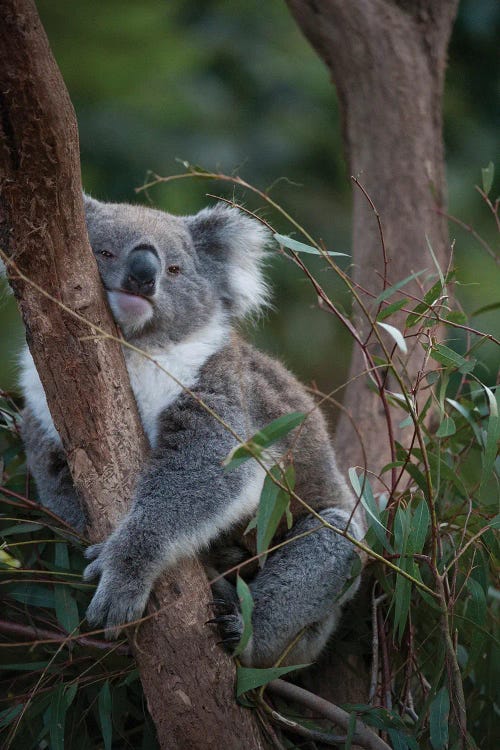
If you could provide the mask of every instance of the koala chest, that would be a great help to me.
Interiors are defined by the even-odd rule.
[[[156,443],[158,416],[174,402],[182,392],[184,387],[190,388],[196,384],[201,363],[189,361],[181,357],[152,352],[150,360],[135,352],[128,351],[126,355],[126,362],[131,384],[136,400],[143,427],[150,443],[153,447]]]

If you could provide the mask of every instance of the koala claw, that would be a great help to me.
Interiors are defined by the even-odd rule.
[[[232,652],[238,644],[240,642],[243,631],[243,621],[241,615],[237,610],[230,614],[222,614],[207,621],[207,624],[214,624],[218,625],[219,631],[223,639],[219,642],[227,651]]]

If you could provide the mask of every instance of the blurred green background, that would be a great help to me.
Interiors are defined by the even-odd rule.
[[[271,195],[332,250],[349,252],[351,190],[342,152],[338,106],[326,69],[304,40],[282,1],[263,3],[258,0],[170,0],[84,0],[39,0],[37,6],[78,115],[84,189],[103,200],[147,200],[174,213],[192,213],[211,201],[206,192],[232,197],[233,189],[220,183],[186,180],[159,187],[137,198],[133,190],[148,180],[148,170],[165,176],[185,171],[178,159],[212,170],[237,173],[263,190],[274,184]],[[450,47],[444,114],[450,213],[473,225],[490,244],[495,242],[494,222],[473,185],[481,182],[481,169],[498,154],[499,97],[498,42],[500,27],[500,4],[492,0],[462,0]],[[329,390],[345,380],[351,344],[330,316],[318,310],[311,288],[296,268],[276,255],[270,266],[275,288],[275,308],[250,332],[260,345],[279,356],[303,378]],[[457,297],[468,313],[499,300],[500,275],[494,262],[467,232],[450,225],[450,237],[456,237]],[[0,387],[11,388],[15,384],[16,354],[24,337],[12,297],[5,295],[0,303]],[[329,291],[345,305],[349,304],[338,281],[320,258],[307,261]],[[494,383],[497,352],[488,344],[475,353],[481,361],[480,379]],[[500,321],[498,310],[472,317],[472,326],[498,334]],[[251,196],[235,193],[251,208],[259,206]],[[270,217],[281,232],[289,233],[291,228]],[[456,338],[450,343],[460,349],[465,344]],[[498,192],[498,178],[491,195]]]

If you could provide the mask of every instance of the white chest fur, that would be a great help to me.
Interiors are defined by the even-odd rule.
[[[167,349],[152,349],[147,352],[147,357],[138,352],[125,348],[125,359],[131,383],[145,432],[152,446],[156,443],[158,417],[160,413],[175,401],[182,392],[184,387],[191,388],[196,384],[201,368],[208,359],[223,346],[228,336],[228,328],[218,320],[213,320],[180,343],[172,345]],[[20,385],[27,404],[47,432],[47,436],[59,441],[59,436],[54,426],[48,407],[44,391],[29,350],[27,346],[20,357],[21,368]]]

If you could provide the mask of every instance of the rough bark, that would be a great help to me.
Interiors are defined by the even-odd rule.
[[[447,47],[458,0],[309,0],[287,0],[287,4],[304,34],[327,66],[337,90],[341,115],[345,153],[351,175],[358,177],[380,214],[388,259],[387,277],[390,285],[423,268],[435,270],[427,245],[427,237],[442,268],[446,268],[449,256],[446,220],[435,210],[444,206],[446,193],[442,135],[442,99]],[[383,289],[384,261],[376,216],[360,188],[353,186],[353,280],[377,295]],[[364,438],[368,469],[377,473],[391,459],[386,421],[380,400],[360,378],[347,386],[344,403]],[[315,685],[325,696],[338,701],[346,700],[347,693],[354,702],[366,700],[368,683],[366,672],[361,662],[355,670],[345,669],[340,656],[332,653]],[[349,419],[341,414],[337,432],[337,449],[342,467],[363,465],[362,453]],[[422,351],[410,349],[406,364],[409,381],[413,381],[422,363]],[[349,378],[362,371],[366,366],[360,351],[355,348]],[[406,287],[409,292],[422,295],[418,285],[414,282]],[[393,426],[395,437],[401,439],[397,425]],[[356,326],[367,327],[360,316]]]
[[[32,0],[2,0],[0,7],[0,228],[2,249],[13,259],[22,273],[57,300],[98,327],[115,334],[85,229],[80,174],[77,124],[72,106]],[[46,392],[51,413],[62,440],[75,484],[84,500],[90,520],[89,535],[93,541],[102,540],[129,504],[135,478],[147,450],[119,343],[93,336],[91,328],[10,272],[10,278],[26,327],[27,339]],[[160,614],[141,627],[133,643],[149,708],[156,725],[161,748],[262,748],[255,717],[235,704],[233,666],[215,642],[215,638],[204,625],[207,618],[209,595],[208,583],[199,564],[192,561],[162,580],[155,593]]]

